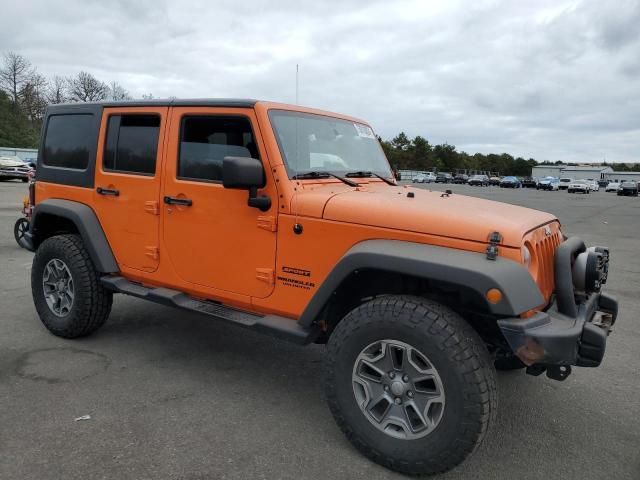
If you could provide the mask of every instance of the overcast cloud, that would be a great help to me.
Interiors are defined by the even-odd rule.
[[[72,75],[85,69],[104,81],[116,80],[137,97],[150,92],[157,97],[246,97],[288,102],[295,101],[295,64],[300,63],[300,104],[351,114],[368,120],[384,139],[404,130],[409,136],[423,135],[432,143],[448,142],[469,153],[508,153],[540,160],[591,161],[640,161],[640,0],[617,1],[391,1],[160,1],[1,1],[0,52],[14,51],[27,57],[45,75]]]

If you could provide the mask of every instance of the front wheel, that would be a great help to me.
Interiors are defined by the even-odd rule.
[[[497,395],[495,373],[487,351],[480,337],[457,313],[434,301],[412,296],[385,296],[370,301],[353,310],[339,323],[329,339],[325,368],[325,386],[328,403],[335,420],[352,444],[368,458],[390,469],[407,474],[434,474],[451,469],[473,453],[482,441],[497,409]]]
[[[17,243],[20,247],[24,248],[24,238],[25,234],[29,229],[29,219],[22,217],[15,222],[14,227],[14,237]]]

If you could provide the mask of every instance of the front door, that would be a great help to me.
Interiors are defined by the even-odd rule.
[[[175,271],[186,282],[237,294],[263,298],[273,291],[276,248],[275,220],[278,208],[277,195],[272,181],[267,180],[267,186],[263,191],[271,196],[273,205],[267,213],[247,206],[248,191],[225,189],[222,184],[222,161],[225,156],[251,157],[261,159],[264,165],[268,165],[264,146],[258,132],[256,118],[252,109],[200,107],[173,107],[170,112],[171,124],[169,132],[163,191],[163,242]],[[271,173],[266,169],[268,180]]]
[[[160,177],[164,136],[168,107],[130,107],[126,108],[106,108],[103,115],[96,164],[94,203],[96,211],[119,265],[148,272],[157,270],[159,259],[159,207]]]

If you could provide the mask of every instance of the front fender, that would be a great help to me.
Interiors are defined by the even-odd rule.
[[[499,257],[495,260],[488,260],[484,254],[410,242],[389,240],[368,240],[353,246],[339,261],[310,301],[299,320],[302,326],[308,327],[315,321],[330,298],[344,280],[355,271],[366,269],[382,270],[469,288],[476,292],[486,301],[487,309],[493,314],[500,316],[515,316],[544,304],[545,300],[527,269],[514,261]],[[493,288],[499,289],[503,295],[501,301],[493,305],[486,300],[486,292]]]

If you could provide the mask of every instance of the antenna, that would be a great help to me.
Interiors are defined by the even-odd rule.
[[[299,66],[300,65],[296,64],[296,79],[295,98],[295,104],[298,105],[299,101]]]

